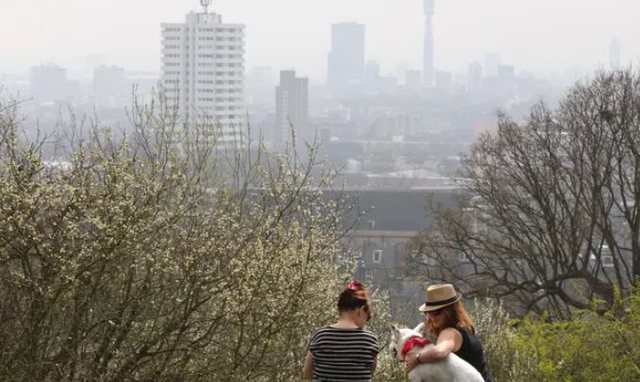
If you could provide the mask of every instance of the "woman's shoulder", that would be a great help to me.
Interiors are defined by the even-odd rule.
[[[330,333],[341,334],[346,336],[350,336],[369,337],[377,340],[377,337],[375,333],[367,329],[361,328],[346,328],[334,327],[330,325],[321,328],[316,331],[316,333]]]
[[[325,340],[335,340],[339,338],[341,340],[350,340],[365,341],[374,344],[378,344],[378,339],[374,332],[365,329],[357,328],[338,328],[328,325],[315,330],[310,337],[312,342]]]
[[[466,335],[466,332],[465,332],[461,329],[458,327],[447,327],[442,330],[438,336],[439,337],[444,334],[446,336],[451,336],[463,339]]]
[[[459,332],[464,336],[475,335],[475,330],[472,328],[467,327],[469,326],[462,324],[458,324],[460,325],[456,325],[453,329],[457,330]]]
[[[366,329],[362,329],[363,335],[365,335],[374,339],[377,341],[378,339],[377,335],[375,333],[371,331]]]

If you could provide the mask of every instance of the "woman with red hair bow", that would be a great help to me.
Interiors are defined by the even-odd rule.
[[[337,306],[339,315],[338,320],[334,323],[321,328],[313,333],[310,340],[309,350],[304,361],[303,375],[305,379],[313,379],[314,382],[343,380],[360,381],[371,381],[376,367],[376,360],[379,349],[378,338],[371,332],[363,328],[372,316],[371,300],[363,283],[353,280],[347,286],[339,295]]]

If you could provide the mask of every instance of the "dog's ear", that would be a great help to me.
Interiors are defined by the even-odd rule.
[[[391,328],[392,334],[396,342],[400,340],[401,338],[401,334],[399,330],[394,326],[396,325],[392,325]]]
[[[422,333],[423,330],[425,325],[424,324],[422,321],[421,323],[416,326],[413,330],[419,333]]]

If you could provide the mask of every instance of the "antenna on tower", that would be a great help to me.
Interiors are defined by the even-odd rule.
[[[200,0],[200,2],[204,9],[204,13],[207,14],[207,10],[210,5],[211,5],[212,1],[213,0]]]

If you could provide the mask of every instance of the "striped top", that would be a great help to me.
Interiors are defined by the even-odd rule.
[[[327,326],[317,330],[311,337],[310,344],[310,350],[313,360],[313,382],[333,382],[350,381],[369,382],[372,378],[372,367],[379,351],[378,338],[370,331],[358,328],[336,328]]]

